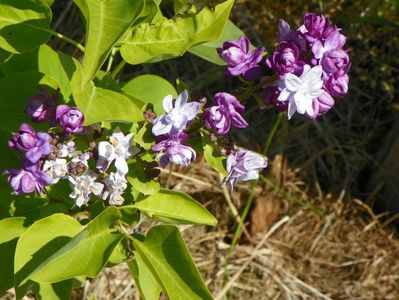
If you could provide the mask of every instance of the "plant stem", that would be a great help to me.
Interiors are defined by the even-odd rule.
[[[49,33],[58,38],[64,41],[69,43],[79,49],[80,51],[85,52],[85,47],[79,43],[72,39],[62,34],[57,32],[50,29],[46,29],[45,31],[49,32]]]
[[[111,76],[114,80],[116,77],[123,68],[127,63],[125,60],[122,60],[111,73]]]
[[[110,69],[111,70],[114,59],[115,56],[118,51],[118,48],[114,47],[113,47],[111,51],[111,52],[108,62],[106,70],[107,73],[110,73]]]

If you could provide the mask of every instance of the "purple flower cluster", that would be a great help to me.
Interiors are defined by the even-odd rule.
[[[242,116],[244,112],[244,107],[236,98],[236,97],[228,93],[223,92],[219,92],[214,95],[217,105],[206,109],[203,116],[205,124],[208,129],[215,129],[217,134],[224,135],[228,133],[232,125],[238,128],[244,128],[248,126],[247,122]]]
[[[156,118],[153,122],[152,133],[156,136],[160,137],[157,144],[151,148],[153,151],[160,152],[158,156],[160,159],[160,164],[163,168],[170,162],[176,164],[187,166],[196,158],[196,153],[192,148],[185,144],[188,138],[187,134],[184,131],[196,117],[203,105],[203,103],[195,102],[188,103],[188,94],[185,89],[174,101],[171,95],[166,96],[163,100],[163,106],[166,113]]]
[[[279,81],[265,87],[265,103],[269,105],[274,105],[281,111],[289,109],[290,104],[286,95],[279,95],[284,89],[291,93],[292,99],[294,99],[294,92],[304,94],[303,90],[306,89],[306,85],[312,84],[312,80],[319,80],[316,78],[305,80],[305,67],[307,65],[306,74],[311,67],[320,66],[322,71],[320,75],[323,84],[320,92],[314,92],[310,102],[305,105],[301,104],[299,98],[304,99],[311,96],[295,96],[293,107],[297,108],[301,106],[309,106],[304,112],[297,110],[300,113],[305,113],[310,119],[314,119],[330,110],[335,104],[334,97],[340,97],[347,93],[348,89],[349,78],[347,74],[351,65],[347,50],[343,49],[344,45],[346,41],[346,37],[340,33],[341,29],[334,25],[326,17],[310,13],[305,13],[303,20],[303,24],[296,30],[292,30],[284,20],[280,20],[278,38],[278,44],[273,53],[266,58],[266,65],[272,70],[277,73],[279,77]],[[295,91],[290,88],[292,82],[298,82],[297,78],[301,78],[303,82],[296,84]],[[286,74],[294,74],[296,78],[291,75],[288,79]],[[312,71],[314,77],[319,71]],[[312,86],[314,90],[318,83]]]

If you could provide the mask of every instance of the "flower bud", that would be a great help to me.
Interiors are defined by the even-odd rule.
[[[8,143],[9,146],[14,149],[25,152],[34,147],[36,142],[36,134],[33,128],[29,125],[25,123],[21,125],[18,133],[14,135]]]
[[[65,133],[69,134],[82,132],[83,128],[84,116],[83,114],[78,108],[74,107],[70,107],[66,105],[59,105],[56,109],[56,121],[58,122]]]
[[[40,92],[39,95],[33,96],[28,99],[27,108],[26,106],[25,112],[31,119],[32,121],[37,122],[42,122],[53,117],[55,112],[55,108],[59,97],[59,92],[57,91],[55,95],[50,95],[48,91],[44,87],[39,87]]]

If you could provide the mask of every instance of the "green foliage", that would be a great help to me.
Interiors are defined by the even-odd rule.
[[[229,0],[216,6],[214,11],[205,8],[197,14],[178,17],[174,19],[168,19],[164,18],[160,20],[155,24],[146,24],[130,29],[130,32],[122,42],[120,51],[123,58],[130,64],[137,64],[152,61],[150,60],[158,61],[163,59],[182,55],[191,47],[200,43],[216,40],[220,37],[234,2],[233,0]]]
[[[154,193],[140,201],[135,202],[133,206],[152,218],[161,220],[167,222],[178,223],[182,224],[187,223],[209,225],[215,225],[217,221],[214,216],[210,213],[199,203],[187,194],[180,192],[161,189],[158,193]]]
[[[204,300],[213,298],[203,281],[197,268],[186,247],[179,231],[175,226],[167,225],[152,227],[143,242],[138,239],[134,239],[133,242],[135,248],[140,257],[157,280],[165,294],[171,299],[199,299]]]
[[[52,16],[51,10],[44,0],[25,1],[7,0],[2,0],[0,3],[0,47],[10,52],[17,53],[22,53],[36,48],[47,41],[50,37],[50,23]]]
[[[149,177],[145,175],[143,163],[135,159],[129,164],[129,171],[127,179],[132,186],[134,188],[145,195],[150,195],[156,193],[160,190],[160,186],[159,181]]]
[[[209,138],[205,133],[201,132],[201,138],[202,142],[203,152],[205,159],[210,166],[218,172],[224,176],[227,176],[227,172],[224,166],[226,158],[216,151],[211,140]]]

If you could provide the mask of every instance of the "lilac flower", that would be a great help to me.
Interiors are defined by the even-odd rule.
[[[276,48],[271,56],[267,57],[266,62],[267,66],[271,69],[277,72],[281,75],[288,73],[293,73],[299,76],[302,72],[305,62],[301,59],[299,49],[294,43],[290,42],[281,42]]]
[[[291,30],[291,29],[288,23],[282,19],[279,20],[279,24],[278,41],[280,42],[284,42],[295,43],[298,49],[302,51],[306,49],[306,42],[303,37],[301,32],[296,30]]]
[[[325,17],[322,15],[317,15],[314,13],[306,13],[303,18],[303,26],[300,27],[300,31],[304,33],[304,36],[307,41],[312,44],[316,41],[318,40],[322,40],[324,32],[329,28],[330,24],[329,20]]]
[[[226,169],[228,173],[227,177],[223,180],[223,184],[227,183],[230,191],[232,190],[235,183],[239,180],[244,181],[256,179],[259,177],[259,171],[267,167],[267,159],[263,156],[256,153],[248,150],[240,149],[234,154],[230,154],[227,158],[226,165]]]
[[[157,117],[153,122],[152,133],[156,136],[167,134],[174,134],[183,131],[186,127],[188,123],[194,119],[203,105],[202,103],[196,102],[187,103],[188,98],[188,94],[185,89],[176,99],[175,103],[173,103],[173,98],[170,94],[163,99],[163,105],[165,112],[167,113]]]
[[[270,85],[265,88],[264,93],[264,102],[266,106],[271,105],[275,106],[277,110],[281,112],[286,111],[287,111],[288,107],[288,101],[279,101],[278,98],[280,94],[281,90],[278,86]]]
[[[328,111],[334,106],[335,102],[334,100],[329,93],[324,90],[323,90],[321,95],[315,99],[314,99],[312,104],[313,108],[313,115],[306,114],[308,118],[313,119],[315,119],[320,116],[324,114]]]
[[[35,163],[43,156],[50,154],[52,149],[50,143],[51,138],[49,134],[42,132],[36,133],[30,125],[26,124],[22,124],[18,133],[14,135],[8,143],[8,145],[12,148],[22,152],[26,152],[25,156],[30,162]]]
[[[16,195],[23,193],[30,193],[35,191],[40,194],[45,192],[44,186],[51,185],[52,181],[51,177],[40,169],[40,164],[33,164],[27,161],[26,160],[24,169],[13,169],[5,171],[5,174],[8,175],[8,181],[14,191]]]
[[[280,101],[288,101],[288,119],[290,119],[295,112],[302,114],[314,115],[313,106],[313,100],[322,94],[322,90],[323,82],[321,78],[322,73],[322,69],[319,65],[312,68],[308,65],[305,64],[303,74],[299,77],[291,73],[286,74],[284,79],[279,82],[280,86],[282,90],[278,99]]]
[[[218,106],[213,106],[205,110],[203,118],[204,118],[206,127],[209,129],[215,129],[217,133],[223,135],[229,132],[231,125],[233,125],[238,128],[244,128],[248,126],[247,122],[242,116],[245,107],[237,100],[235,96],[224,92],[220,92],[215,94],[215,99]]]
[[[183,144],[187,139],[187,135],[183,132],[172,136],[166,136],[158,143],[151,148],[152,150],[158,152],[162,152],[156,157],[160,157],[160,165],[164,168],[170,162],[175,164],[187,166],[196,158],[196,154],[194,150],[190,147]]]
[[[58,158],[57,158],[53,160],[46,160],[43,165],[43,171],[47,173],[51,178],[52,180],[52,184],[53,184],[57,183],[60,179],[66,176],[68,172],[68,167],[66,159]]]
[[[56,109],[56,122],[58,122],[65,133],[69,134],[78,133],[82,132],[83,130],[84,115],[83,114],[79,109],[75,107],[71,107],[67,105],[59,105]]]
[[[224,43],[222,47],[217,48],[217,51],[220,56],[228,65],[226,73],[232,76],[236,76],[243,75],[244,79],[249,80],[254,80],[258,78],[261,74],[261,70],[258,64],[261,60],[263,55],[264,48],[258,48],[252,51],[249,51],[250,44],[248,38],[244,35],[239,38],[239,41],[228,41]]]
[[[69,141],[65,144],[59,144],[57,145],[59,153],[59,155],[58,156],[62,158],[66,157],[70,158],[73,156],[73,152],[76,150],[74,141]]]
[[[349,78],[347,74],[344,75],[337,78],[333,77],[335,76],[330,76],[330,78],[324,82],[324,86],[325,88],[331,96],[335,97],[339,97],[347,93],[348,91]]]
[[[48,91],[43,87],[39,87],[39,95],[33,96],[28,99],[27,108],[26,106],[25,112],[31,119],[32,121],[37,122],[42,122],[53,117],[55,113],[55,109],[59,96],[59,90],[54,95],[50,95]]]
[[[327,79],[331,76],[338,77],[345,75],[348,71],[350,67],[351,64],[347,52],[341,49],[335,49],[326,53],[321,61],[322,68],[324,73],[327,74]]]
[[[73,188],[73,192],[69,196],[74,199],[77,206],[80,207],[88,203],[92,194],[98,196],[102,193],[104,186],[103,184],[95,181],[98,177],[93,171],[89,170],[81,176],[74,177],[70,176],[68,178]]]
[[[108,168],[111,162],[115,160],[115,167],[120,174],[124,175],[128,173],[128,166],[126,160],[130,158],[139,152],[139,149],[131,145],[133,137],[133,134],[131,133],[125,136],[120,130],[119,128],[116,128],[110,138],[110,142],[105,141],[101,141],[98,145],[98,158],[96,166],[101,172],[105,172]]]
[[[110,175],[105,178],[104,178],[103,182],[105,185],[104,190],[102,195],[102,199],[105,200],[109,197],[108,201],[110,205],[122,205],[124,201],[124,199],[122,195],[124,191],[127,187],[127,182],[126,178],[119,173],[117,172],[115,173],[111,172]]]

